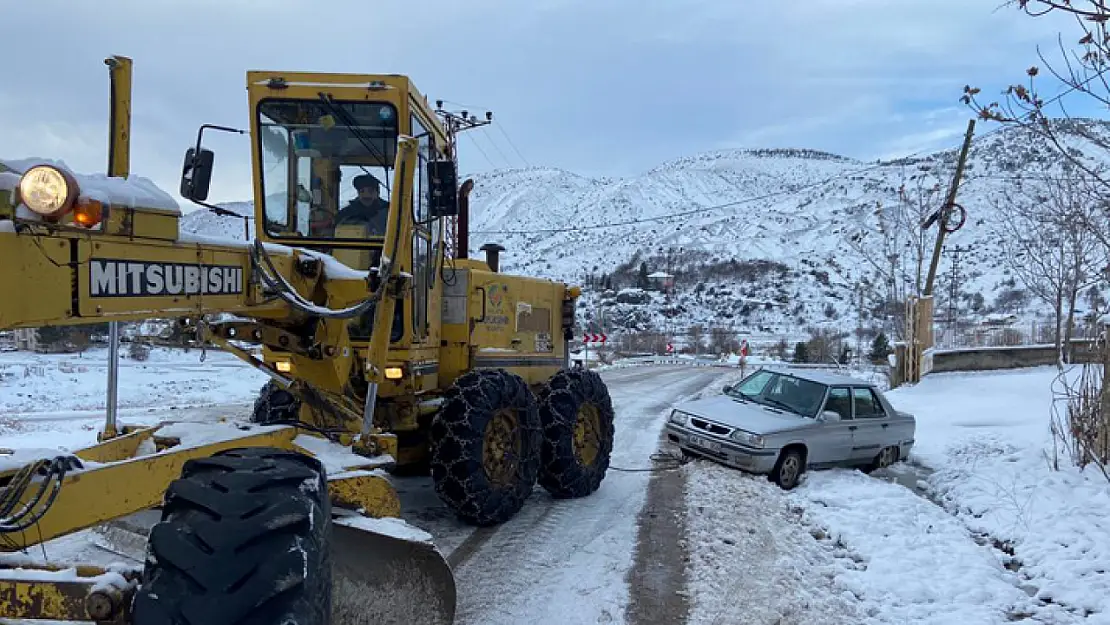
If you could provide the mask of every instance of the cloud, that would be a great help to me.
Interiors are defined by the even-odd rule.
[[[0,157],[49,156],[86,171],[101,171],[106,163],[107,71],[100,61],[115,52],[135,59],[132,170],[176,194],[181,158],[201,123],[247,126],[245,71],[267,69],[409,74],[426,95],[493,111],[496,126],[473,132],[461,145],[464,171],[525,164],[558,166],[589,175],[630,175],[680,155],[726,146],[810,147],[868,159],[960,138],[970,112],[957,103],[963,84],[975,84],[994,95],[1036,61],[1035,45],[1054,46],[1056,31],[1074,27],[1067,18],[1029,18],[1012,8],[995,9],[1003,0],[811,0],[802,3],[689,0],[679,3],[660,0],[550,0],[533,2],[429,0],[424,3],[286,0],[101,0],[97,2],[41,0],[5,8],[9,55],[4,96],[0,98]],[[218,202],[251,197],[249,139],[230,135],[211,138],[217,157],[212,196]]]

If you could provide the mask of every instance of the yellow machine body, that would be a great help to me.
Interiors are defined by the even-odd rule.
[[[253,240],[216,240],[181,232],[179,208],[157,189],[112,191],[129,176],[131,60],[118,56],[108,60],[113,80],[109,178],[88,178],[46,163],[0,173],[0,330],[176,317],[196,331],[198,339],[234,354],[268,375],[249,423],[229,423],[214,436],[194,437],[186,424],[117,425],[109,419],[97,445],[55,458],[0,454],[0,551],[14,551],[161,505],[163,521],[150,532],[150,558],[144,571],[107,571],[90,566],[37,574],[34,581],[0,570],[0,617],[143,623],[168,600],[169,588],[210,588],[204,583],[166,586],[165,543],[178,533],[204,532],[181,507],[183,499],[229,496],[236,484],[268,475],[295,476],[272,481],[275,489],[302,478],[303,486],[266,504],[298,499],[305,515],[331,510],[335,523],[296,526],[315,535],[297,540],[329,543],[331,564],[307,554],[298,593],[334,592],[333,611],[348,614],[346,622],[452,622],[455,596],[451,569],[431,543],[395,535],[364,520],[401,516],[400,504],[386,471],[408,466],[429,472],[441,497],[466,521],[483,526],[503,522],[521,506],[537,481],[559,497],[585,496],[599,488],[612,447],[612,406],[597,373],[568,367],[567,350],[579,290],[556,280],[503,274],[492,254],[484,261],[446,255],[446,220],[456,216],[465,199],[458,195],[452,138],[422,94],[404,76],[250,71],[247,78],[255,210]],[[204,126],[186,156],[180,194],[214,211],[222,210],[206,203],[214,156],[202,146],[203,131],[224,127]],[[245,599],[274,611],[278,623],[295,609],[272,598]],[[22,506],[35,511],[33,528],[3,515]],[[312,501],[311,478],[318,473],[327,495]],[[217,576],[228,564],[184,567]],[[194,491],[202,479],[212,480],[212,496]],[[302,625],[329,623],[318,617],[297,617]],[[376,190],[380,201],[349,198]],[[235,601],[221,595],[210,601],[232,607]],[[53,484],[48,498],[32,485]],[[260,358],[243,345],[261,345]]]

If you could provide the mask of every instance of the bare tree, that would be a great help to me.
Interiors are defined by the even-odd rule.
[[[1104,222],[1103,204],[1089,187],[1068,175],[1057,177],[1046,177],[1040,182],[1022,184],[1020,192],[1007,193],[1002,202],[996,201],[998,213],[1005,216],[997,225],[997,234],[1012,270],[1031,293],[1052,307],[1055,321],[1054,342],[1062,364],[1064,357],[1064,347],[1069,346],[1074,329],[1074,319],[1077,300],[1083,290],[1103,280],[1107,249],[1095,235],[1091,224]]]
[[[863,228],[848,237],[848,242],[869,269],[872,279],[862,281],[861,286],[870,300],[879,302],[880,314],[900,317],[904,311],[904,303],[909,295],[921,293],[926,273],[926,259],[931,250],[930,231],[922,228],[922,223],[943,204],[944,185],[933,164],[918,164],[915,170],[904,176],[898,191],[899,202],[888,207],[880,204],[873,213],[873,224]],[[895,336],[902,339],[902,324],[895,324]]]
[[[1085,159],[1081,151],[1067,145],[1060,131],[1066,127],[1069,134],[1081,136],[1101,150],[1110,150],[1110,140],[1093,129],[1080,124],[1060,123],[1069,117],[1063,105],[1059,104],[1060,116],[1051,116],[1046,112],[1070,93],[1077,93],[1092,98],[1103,106],[1110,106],[1110,82],[1105,75],[1110,68],[1110,32],[1106,23],[1110,20],[1110,4],[1105,0],[1009,0],[1006,4],[1016,7],[1034,18],[1056,13],[1070,14],[1078,24],[1072,49],[1065,45],[1063,36],[1057,36],[1061,60],[1053,65],[1038,47],[1038,54],[1043,66],[1065,88],[1059,93],[1045,100],[1037,80],[1042,70],[1037,66],[1027,68],[1024,82],[1010,85],[1003,93],[1003,100],[982,104],[976,98],[981,89],[966,85],[961,99],[984,119],[1026,128],[1047,141],[1056,152],[1081,171],[1091,184],[1099,188],[1104,197],[1110,195],[1110,175],[1095,163]]]

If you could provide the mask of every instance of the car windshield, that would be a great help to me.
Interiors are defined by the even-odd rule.
[[[808,417],[814,417],[825,394],[825,386],[821,384],[789,375],[765,370],[759,370],[728,391],[729,395],[736,398],[753,401]]]
[[[265,227],[269,235],[280,238],[350,239],[363,240],[383,237],[388,209],[390,172],[395,158],[398,131],[397,112],[389,103],[267,99],[258,107]]]

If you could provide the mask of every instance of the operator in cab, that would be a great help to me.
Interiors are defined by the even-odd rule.
[[[384,236],[387,222],[389,208],[388,203],[380,198],[380,181],[371,174],[367,173],[355,177],[353,183],[358,195],[339,212],[336,219],[336,224],[355,223],[366,224],[368,236]]]

